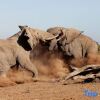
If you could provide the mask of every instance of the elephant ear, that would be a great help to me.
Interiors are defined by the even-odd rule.
[[[22,30],[24,29],[22,28],[29,27],[27,25],[21,26],[22,25],[17,26]]]
[[[25,27],[22,27],[21,33],[19,37],[18,38],[17,43],[21,46],[27,51],[33,50],[32,49],[32,47],[29,42],[28,42],[30,38],[27,34],[28,34]]]
[[[84,31],[80,31],[80,33],[84,33]]]
[[[81,32],[79,30],[72,28],[66,28],[68,29],[63,29],[63,32],[66,39],[66,43],[68,43],[68,44],[72,42],[72,41],[80,36]]]

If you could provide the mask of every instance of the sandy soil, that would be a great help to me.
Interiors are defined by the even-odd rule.
[[[63,85],[59,83],[55,83],[43,82],[31,82],[29,83],[21,84],[8,87],[0,87],[0,100],[100,100],[100,96],[99,95],[93,99],[93,97],[89,97],[84,95],[84,89],[88,89],[100,93],[100,83],[96,83],[82,84],[77,84]]]

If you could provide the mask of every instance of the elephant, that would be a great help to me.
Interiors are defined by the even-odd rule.
[[[79,59],[87,57],[91,55],[92,54],[97,54],[98,52],[98,47],[96,42],[89,37],[83,34],[82,35],[83,31],[77,30],[79,29],[71,28],[58,27],[55,27],[47,29],[47,32],[52,33],[50,34],[56,35],[58,34],[59,36],[54,39],[52,39],[50,43],[49,50],[53,50],[58,47],[60,47],[63,52],[67,55],[69,56],[73,56],[75,59]]]
[[[37,69],[32,63],[29,56],[29,51],[30,53],[31,49],[30,41],[32,41],[30,37],[26,36],[21,32],[17,33],[16,35],[9,38],[5,40],[0,39],[0,77],[6,78],[7,77],[7,73],[9,70],[11,68],[16,65],[18,66],[19,65],[23,68],[31,72],[32,73],[33,73],[34,78],[37,78],[38,77],[38,73]],[[24,39],[24,43],[28,45],[26,46],[21,46],[21,44]],[[27,48],[28,46],[28,50]]]
[[[27,26],[19,26],[20,30],[19,32],[8,38],[7,39],[6,41],[10,41],[9,42],[14,44],[15,46],[16,44],[16,47],[13,47],[13,45],[11,49],[15,49],[11,51],[17,50],[18,52],[16,53],[17,55],[15,55],[17,58],[15,58],[16,62],[18,62],[17,65],[18,67],[18,65],[23,65],[19,63],[22,63],[20,62],[23,61],[21,62],[26,63],[26,65],[24,64],[27,68],[28,70],[28,65],[34,70],[35,75],[38,76],[38,72],[36,68],[35,67],[34,65],[33,68],[31,63],[31,65],[29,64],[28,63],[29,62],[24,59],[26,59],[30,60],[30,51],[34,52],[34,48],[38,45],[41,43],[39,42],[44,42],[44,43],[49,40],[56,38],[57,36],[52,35],[52,34],[38,29],[34,29]],[[21,58],[22,60],[20,61],[19,60],[17,56],[18,55],[21,56],[20,60]],[[20,50],[19,51],[16,49],[17,46],[19,49]],[[23,52],[20,52],[21,51],[20,48],[23,49]],[[12,62],[14,62],[13,59]],[[24,56],[25,54],[25,58]]]

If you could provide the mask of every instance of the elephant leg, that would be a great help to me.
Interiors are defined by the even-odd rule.
[[[3,64],[1,65],[0,66],[0,76],[2,77],[6,77],[7,73],[10,68],[11,67],[7,64],[8,65]],[[4,63],[6,63],[5,61]]]
[[[74,43],[73,47],[71,44],[70,51],[72,54],[74,59],[71,60],[71,64],[76,65],[74,66],[80,67],[84,65],[85,64],[85,60],[82,54],[83,54],[83,52],[82,48],[80,44],[76,44],[76,46]]]
[[[75,59],[79,59],[83,58],[82,53],[83,52],[81,44],[76,41],[74,42],[73,43],[69,45],[69,49],[71,53],[74,57]]]
[[[0,66],[0,87],[8,86],[12,85],[16,85],[16,83],[12,81],[7,77],[7,73],[10,68],[10,66],[2,64],[4,65],[2,66]]]
[[[22,54],[18,56],[18,60],[20,65],[27,70],[33,73],[33,74],[36,78],[38,76],[38,72],[36,67],[34,66],[30,60],[29,56],[25,54]]]

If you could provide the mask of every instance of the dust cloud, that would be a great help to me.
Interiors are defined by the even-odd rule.
[[[55,79],[63,77],[69,73],[69,66],[67,65],[71,64],[77,67],[81,67],[88,64],[100,64],[100,57],[99,53],[98,55],[93,55],[93,54],[88,56],[87,58],[81,59],[73,59],[69,60],[68,58],[66,59],[63,54],[62,52],[58,51],[54,51],[52,52],[48,51],[48,48],[44,46],[38,45],[34,50],[33,52],[32,50],[30,57],[32,62],[37,68],[39,72],[39,76],[40,80],[42,79],[47,81],[50,80],[48,81]],[[12,69],[11,69],[8,74],[8,77],[14,82],[18,84],[32,81],[32,73],[31,73],[27,71],[22,68],[16,69],[16,67]]]

